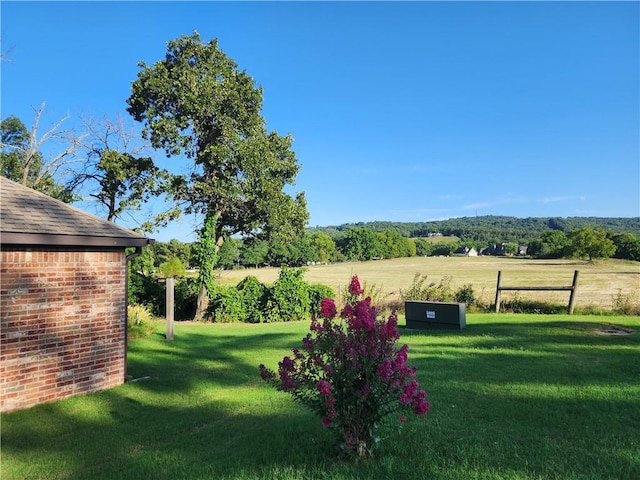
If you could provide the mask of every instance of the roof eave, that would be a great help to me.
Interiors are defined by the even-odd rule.
[[[6,245],[21,246],[75,246],[98,247],[122,248],[129,247],[140,247],[155,243],[155,240],[144,237],[112,237],[69,235],[44,234],[32,233],[9,232],[3,232],[0,236],[0,244],[4,246]]]

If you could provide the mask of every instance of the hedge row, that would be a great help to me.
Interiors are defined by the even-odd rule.
[[[305,270],[283,267],[280,272],[279,278],[273,285],[269,286],[262,283],[254,276],[248,276],[235,286],[229,286],[217,285],[215,291],[210,293],[210,302],[206,317],[207,321],[218,322],[241,322],[256,323],[282,321],[308,320],[313,313],[318,313],[321,300],[326,297],[334,297],[335,293],[330,287],[323,285],[306,283],[303,278]]]

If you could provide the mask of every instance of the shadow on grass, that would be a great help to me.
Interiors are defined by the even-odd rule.
[[[482,478],[640,478],[637,431],[640,426],[640,367],[637,361],[638,335],[612,338],[590,335],[579,322],[532,322],[471,325],[461,332],[437,331],[413,333],[403,328],[400,343],[409,342],[409,363],[418,368],[417,379],[428,392],[432,407],[427,417],[409,420],[401,436],[393,435],[372,461],[360,465],[336,461],[337,453],[317,418],[259,380],[258,363],[275,363],[297,346],[307,330],[305,325],[255,327],[239,330],[202,326],[180,329],[172,343],[157,335],[129,345],[129,374],[150,378],[85,397],[79,397],[2,416],[2,478],[84,478],[186,479],[317,478],[321,479],[400,478],[466,479]]]

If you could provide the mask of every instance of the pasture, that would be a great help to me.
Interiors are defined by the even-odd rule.
[[[580,272],[575,306],[580,309],[591,308],[610,310],[619,294],[637,303],[640,290],[640,262],[609,260],[591,263],[577,260],[540,260],[511,257],[417,257],[361,262],[349,262],[326,265],[309,266],[304,279],[310,283],[321,283],[332,287],[337,293],[348,283],[352,275],[357,274],[363,284],[374,285],[389,297],[398,297],[400,289],[406,289],[412,284],[415,274],[427,275],[429,282],[437,282],[447,276],[451,277],[451,283],[454,288],[471,283],[478,298],[487,305],[494,302],[498,270],[502,272],[502,285],[507,286],[566,286],[571,284],[575,269]],[[234,285],[248,275],[255,275],[262,283],[271,283],[278,278],[279,268],[261,268],[219,271],[219,282]],[[566,305],[569,297],[568,292],[517,292],[520,297]],[[515,292],[503,292],[503,301],[513,296]]]
[[[156,332],[149,337],[129,342],[128,372],[135,380],[113,389],[2,415],[2,459],[0,477],[4,480],[41,479],[266,480],[331,479],[339,480],[408,478],[413,479],[456,480],[606,479],[629,480],[640,478],[640,317],[615,316],[470,314],[464,331],[409,331],[400,319],[401,343],[409,344],[409,363],[417,368],[417,379],[428,392],[431,409],[425,417],[410,417],[401,432],[389,430],[375,458],[360,464],[340,459],[319,419],[281,392],[273,390],[259,378],[258,366],[261,362],[273,368],[308,332],[308,322],[257,324],[231,324],[177,323],[173,342],[165,340],[163,321],[155,324]],[[628,335],[602,335],[610,323],[626,329]]]

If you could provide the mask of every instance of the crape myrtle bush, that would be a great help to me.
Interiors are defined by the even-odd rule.
[[[236,286],[217,285],[214,291],[210,295],[210,302],[206,318],[214,322],[244,322],[255,323],[279,321],[295,321],[308,319],[313,312],[319,312],[321,300],[325,297],[334,295],[333,290],[329,287],[317,284],[311,285],[303,280],[305,270],[283,267],[277,281],[271,286],[265,285],[258,281],[256,277],[248,276]]]
[[[379,440],[378,431],[383,422],[392,418],[400,425],[405,422],[408,414],[424,415],[429,409],[425,391],[420,389],[415,377],[416,370],[407,365],[407,345],[394,348],[399,337],[396,314],[391,314],[387,320],[378,318],[370,297],[362,298],[363,291],[356,275],[349,286],[349,296],[338,320],[335,301],[327,297],[322,300],[320,315],[312,317],[311,331],[302,341],[302,349],[293,349],[293,356],[285,356],[279,364],[277,373],[260,364],[261,377],[277,389],[291,394],[295,400],[305,405],[320,416],[323,425],[332,430],[345,453],[358,459],[370,456]]]

